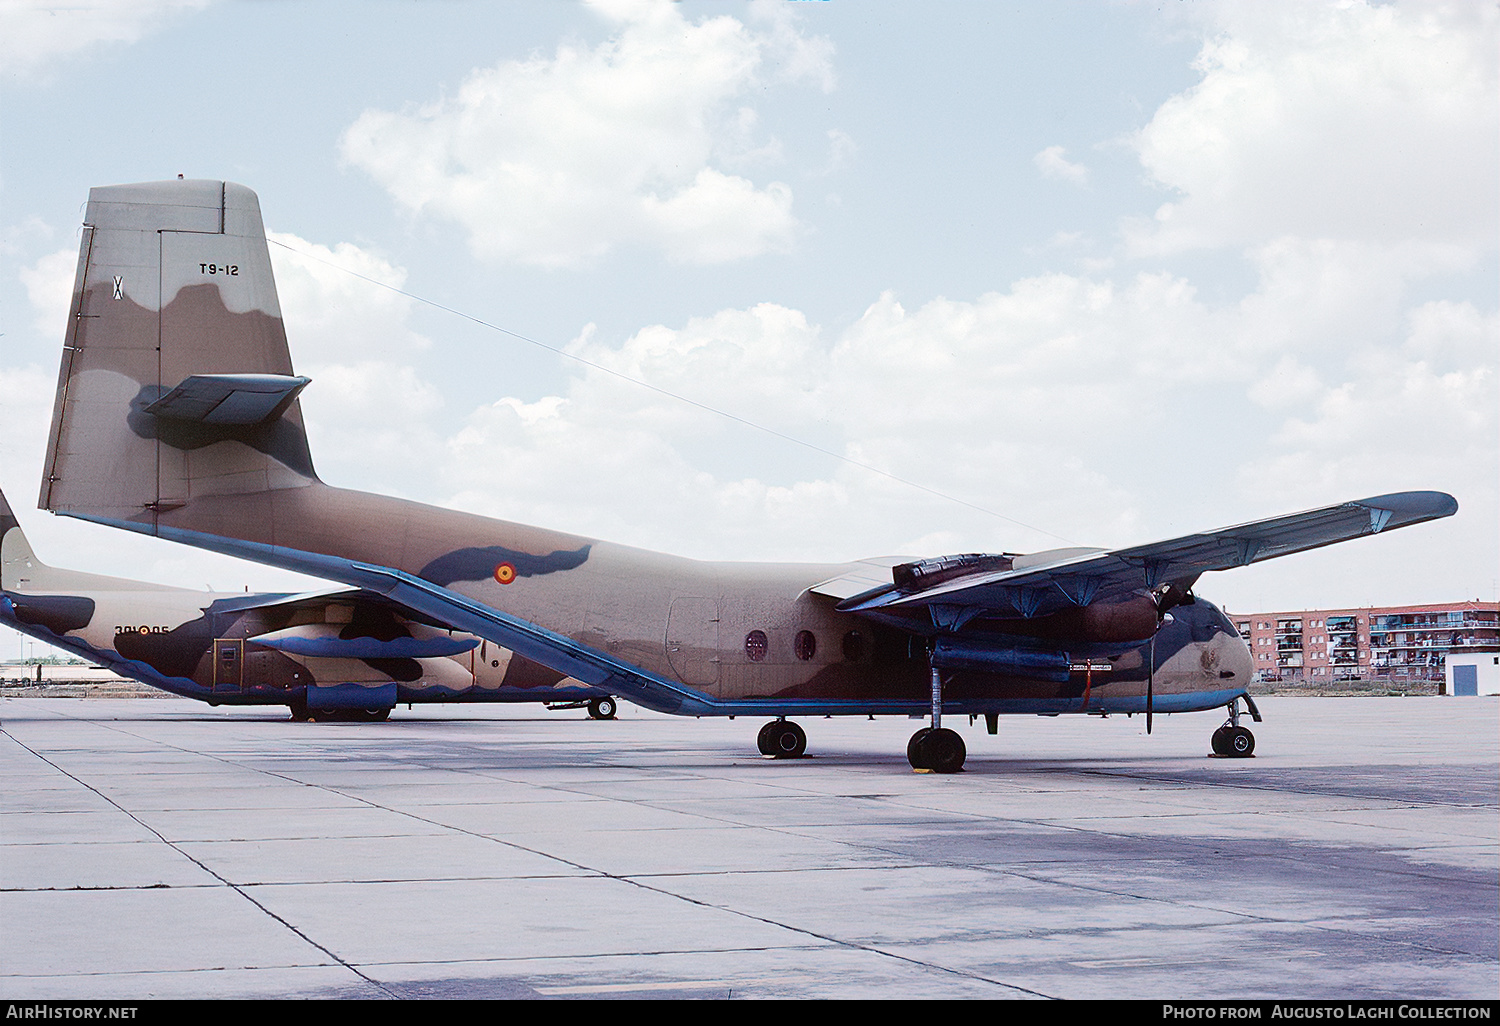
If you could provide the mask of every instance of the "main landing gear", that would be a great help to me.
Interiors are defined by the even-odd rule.
[[[290,718],[293,722],[382,722],[387,721],[393,709],[387,707],[365,709],[309,710],[304,700],[290,704],[291,713]]]
[[[917,731],[910,739],[907,749],[908,760],[914,770],[921,772],[954,773],[961,771],[966,759],[966,747],[960,734],[950,729],[941,727],[941,680],[939,668],[933,667],[931,671],[931,726]]]
[[[951,729],[926,727],[919,730],[909,740],[907,751],[908,761],[914,769],[942,773],[955,773],[961,770],[966,759],[966,747],[961,735]]]
[[[612,697],[607,696],[590,700],[587,707],[589,716],[597,720],[611,720],[616,717],[617,709],[616,700]]]
[[[760,730],[757,741],[759,751],[765,756],[779,758],[797,758],[802,756],[806,749],[806,736],[804,730],[796,723],[783,718],[766,723]]]
[[[1221,757],[1242,758],[1253,757],[1255,742],[1254,734],[1247,728],[1239,724],[1240,714],[1238,703],[1243,698],[1253,719],[1259,723],[1261,718],[1255,706],[1248,696],[1238,696],[1228,704],[1229,719],[1212,734],[1211,745],[1214,754]]]
[[[907,755],[912,768],[919,772],[955,773],[961,770],[966,759],[966,746],[961,736],[953,730],[941,727],[941,679],[939,670],[935,667],[931,670],[932,725],[917,731],[908,742]],[[757,740],[758,748],[763,756],[778,758],[798,758],[806,751],[806,734],[799,725],[783,718],[768,722],[760,729]]]

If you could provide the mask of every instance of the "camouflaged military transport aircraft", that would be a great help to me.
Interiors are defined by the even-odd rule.
[[[375,593],[342,588],[298,595],[201,592],[50,567],[37,559],[4,496],[0,493],[0,623],[151,686],[214,704],[289,706],[296,720],[384,720],[397,702],[547,702],[563,708],[586,706],[594,718],[612,718],[615,700],[605,692],[582,685],[486,641],[412,614]]]
[[[758,744],[764,755],[801,756],[807,737],[789,715],[888,714],[931,716],[907,747],[913,768],[953,773],[966,759],[962,737],[940,723],[942,714],[983,715],[992,734],[999,714],[1127,713],[1175,712],[1228,708],[1229,718],[1212,739],[1220,755],[1249,755],[1255,739],[1240,723],[1240,702],[1259,721],[1247,691],[1253,668],[1248,648],[1220,610],[1191,592],[1200,575],[1453,514],[1453,497],[1432,491],[1385,495],[1142,546],[801,565],[700,562],[326,485],[314,472],[297,396],[310,381],[292,370],[256,194],[232,182],[181,180],[93,189],[88,203],[40,503],[49,510],[312,574],[364,589],[412,622],[440,622],[647,708],[687,716],[767,716]]]

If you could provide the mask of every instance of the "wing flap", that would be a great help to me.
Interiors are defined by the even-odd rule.
[[[874,557],[854,563],[847,572],[814,585],[807,589],[811,593],[833,598],[842,601],[891,583],[891,568],[907,561],[908,557]]]

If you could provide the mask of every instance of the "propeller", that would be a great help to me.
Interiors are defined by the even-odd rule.
[[[1169,617],[1169,610],[1180,605],[1192,605],[1196,600],[1190,586],[1185,588],[1173,583],[1167,583],[1151,591],[1151,596],[1155,604],[1158,618],[1158,629]],[[1156,633],[1153,632],[1150,642],[1148,656],[1149,660],[1146,699],[1146,732],[1151,735],[1153,725],[1154,699],[1155,642]]]
[[[1155,634],[1153,633],[1150,643],[1148,673],[1148,684],[1146,696],[1146,730],[1148,735],[1152,733],[1153,717],[1154,679],[1155,657]]]

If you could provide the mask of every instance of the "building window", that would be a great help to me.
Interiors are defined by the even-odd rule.
[[[794,642],[794,651],[797,658],[804,661],[811,660],[816,652],[816,639],[812,631],[802,630],[797,633]]]
[[[747,658],[754,662],[760,662],[764,660],[768,650],[768,642],[766,633],[757,629],[749,632],[746,636],[744,646]]]

